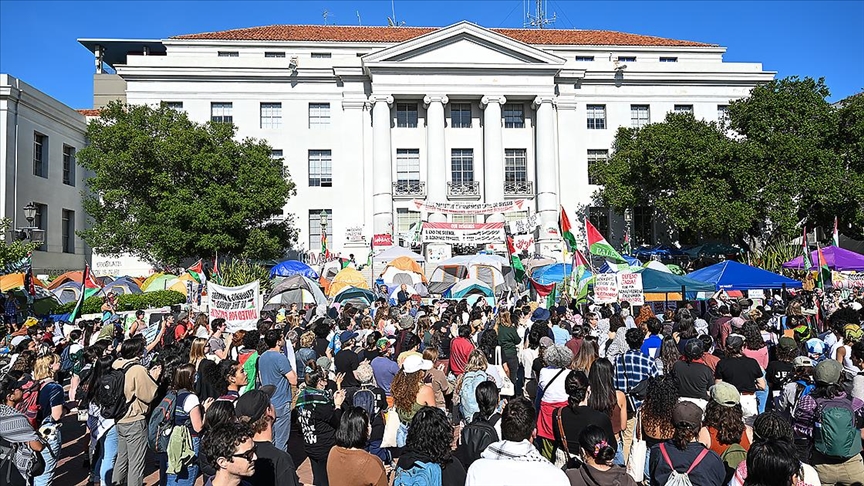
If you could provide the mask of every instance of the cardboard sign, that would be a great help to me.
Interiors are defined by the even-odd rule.
[[[832,284],[835,289],[840,289],[859,288],[864,287],[864,273],[843,273],[832,271]]]
[[[226,287],[215,284],[210,281],[207,282],[207,289],[210,300],[209,316],[210,322],[217,318],[224,318],[227,322],[227,332],[231,333],[241,330],[252,330],[257,329],[257,323],[260,317],[260,301],[259,280],[255,282],[236,287]]]
[[[472,244],[503,243],[505,238],[504,222],[492,223],[434,223],[430,222],[423,225],[422,234],[422,242],[427,243]]]
[[[533,253],[535,245],[535,241],[533,235],[529,234],[523,235],[517,235],[513,237],[513,241],[514,247],[517,251],[517,253],[525,252],[529,253]]]
[[[644,299],[642,277],[641,273],[622,273],[617,274],[618,294],[618,298],[621,302],[626,301],[633,305],[644,305]]]
[[[372,243],[374,247],[384,246],[388,247],[393,246],[392,235],[388,233],[389,234],[378,234],[374,235]]]
[[[598,274],[595,279],[594,290],[594,299],[595,303],[612,303],[618,301],[618,291],[617,278],[616,274]]]

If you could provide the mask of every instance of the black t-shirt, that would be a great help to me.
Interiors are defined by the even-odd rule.
[[[603,429],[607,437],[607,441],[613,449],[617,449],[617,441],[612,429],[612,425],[610,416],[586,406],[581,406],[577,407],[575,412],[568,405],[560,409],[562,423],[568,446],[571,453],[575,454],[580,450],[579,437],[582,431],[589,425],[595,425]],[[559,445],[561,439],[557,422],[557,411],[553,415],[553,422],[552,426],[554,435],[556,440]]]
[[[290,455],[276,448],[270,441],[262,442],[255,441],[257,459],[255,463],[255,472],[247,481],[253,486],[271,486],[277,484],[291,486],[301,486],[296,472],[296,468]]]
[[[713,373],[709,367],[700,363],[689,363],[685,361],[678,361],[673,365],[672,370],[677,376],[679,383],[679,393],[681,397],[703,399],[709,399],[708,390],[715,382]]]
[[[791,376],[794,369],[793,363],[781,361],[770,361],[766,369],[766,378],[770,391],[780,391],[787,382]]]
[[[543,358],[538,356],[532,363],[532,371],[533,373],[531,377],[535,378],[539,377],[540,372],[543,368],[545,364]]]
[[[316,338],[313,347],[315,351],[317,356],[320,357],[326,356],[326,352],[329,345],[329,340],[325,338]]]
[[[355,387],[359,387],[360,384],[352,372],[358,368],[360,361],[356,353],[349,349],[342,349],[334,356],[334,362],[336,373],[345,373],[344,379],[342,385],[344,388]]]
[[[716,366],[715,377],[733,385],[742,393],[754,393],[756,390],[755,380],[762,377],[762,371],[757,361],[751,358],[743,356],[729,357],[720,360]]]

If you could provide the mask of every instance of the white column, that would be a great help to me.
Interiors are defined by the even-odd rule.
[[[481,106],[484,110],[484,123],[483,127],[484,143],[484,190],[486,203],[504,202],[504,184],[505,180],[504,169],[504,154],[502,136],[501,106],[506,103],[506,98],[502,95],[491,95],[481,98]],[[501,222],[505,220],[502,213],[491,214],[487,219],[488,222]]]
[[[427,192],[427,200],[435,202],[443,202],[447,200],[446,189],[447,157],[444,136],[445,121],[444,106],[449,101],[447,95],[428,95],[423,98],[427,111],[427,125],[426,129],[427,143],[427,178],[426,182]],[[446,222],[446,215],[439,213],[431,213],[427,219],[431,222]]]
[[[391,117],[390,106],[393,102],[393,97],[388,95],[372,94],[369,98],[372,108],[373,138],[373,234],[391,233],[393,221],[392,196],[391,128]]]
[[[541,219],[541,226],[539,242],[547,242],[556,240],[547,229],[552,228],[557,228],[558,211],[557,176],[558,172],[555,161],[553,96],[537,96],[534,101],[536,112],[535,152],[536,158],[537,209]]]

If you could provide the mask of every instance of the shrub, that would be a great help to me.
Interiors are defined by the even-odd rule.
[[[171,290],[164,290],[138,294],[123,294],[118,296],[117,303],[117,311],[125,311],[144,310],[150,308],[155,308],[181,304],[186,302],[186,296],[182,293]],[[84,301],[81,314],[90,314],[99,313],[105,297],[101,294],[90,297]],[[70,312],[74,309],[76,302],[72,301],[59,307],[54,310],[54,314],[62,314]]]

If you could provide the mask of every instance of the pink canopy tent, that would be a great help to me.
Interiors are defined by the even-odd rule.
[[[859,254],[836,246],[829,246],[821,249],[827,264],[830,269],[838,271],[864,271],[864,255]],[[803,256],[799,256],[781,265],[785,269],[796,269],[807,270],[803,268]],[[817,251],[812,251],[810,255],[811,263],[815,266],[818,262],[818,255]]]

